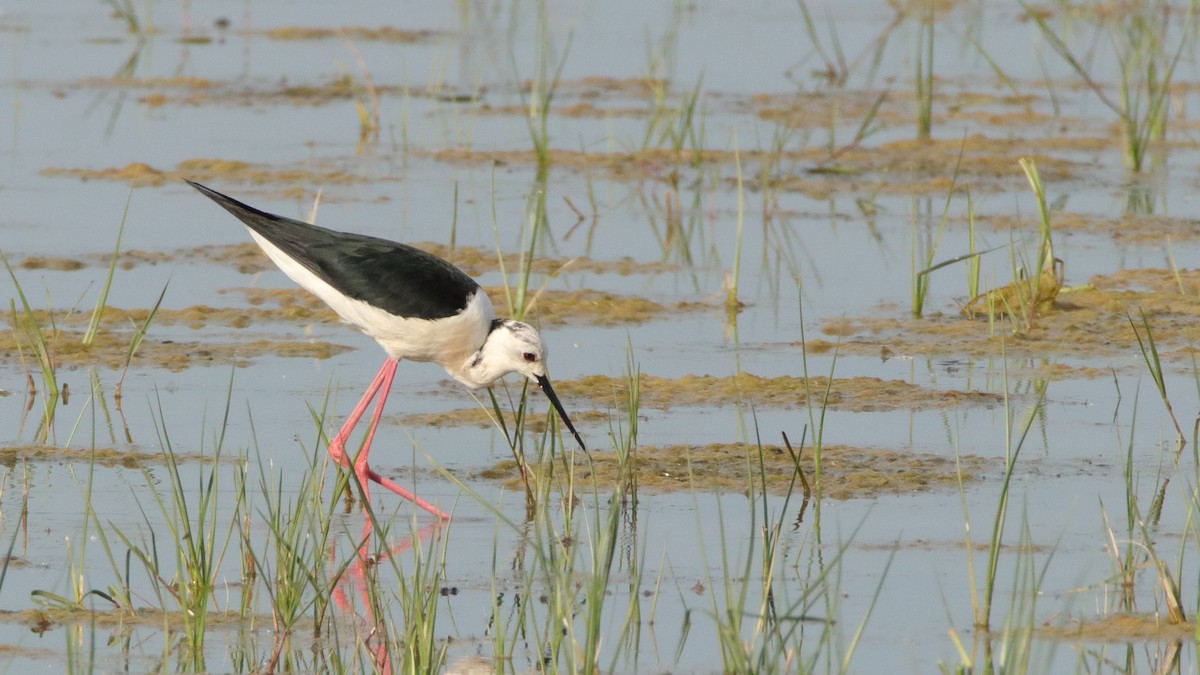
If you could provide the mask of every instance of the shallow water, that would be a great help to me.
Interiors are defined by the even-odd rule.
[[[938,390],[1011,394],[1012,424],[994,402],[935,407],[883,399],[868,409],[830,407],[822,429],[825,444],[989,460],[964,488],[819,499],[801,515],[798,494],[775,516],[796,526],[784,533],[780,598],[798,597],[814,571],[832,567],[834,598],[818,606],[837,621],[815,669],[836,670],[862,618],[870,611],[849,668],[928,671],[960,660],[947,631],[954,628],[975,658],[962,502],[968,505],[975,544],[986,541],[1002,483],[1006,438],[1036,401],[1050,364],[1094,369],[1053,375],[1015,470],[993,626],[1001,623],[1022,564],[1045,572],[1032,616],[1019,626],[1064,626],[1113,613],[1105,513],[1121,539],[1130,457],[1133,484],[1142,511],[1170,476],[1160,520],[1148,538],[1191,598],[1197,565],[1192,517],[1196,463],[1189,447],[1177,466],[1171,452],[1173,430],[1131,332],[1116,332],[1094,351],[1028,349],[1000,325],[985,356],[959,344],[913,340],[907,323],[915,256],[922,259],[945,209],[948,228],[938,241],[935,262],[968,251],[966,184],[970,187],[980,250],[1015,242],[1020,255],[1031,255],[1037,207],[1015,158],[1037,155],[1051,201],[1066,199],[1055,217],[1082,216],[1084,225],[1054,232],[1067,287],[1126,269],[1192,267],[1199,252],[1187,111],[1196,88],[1185,86],[1173,97],[1172,140],[1151,177],[1131,181],[1112,116],[1009,3],[963,3],[937,11],[934,137],[952,149],[922,159],[913,139],[911,74],[919,34],[913,18],[889,30],[895,14],[884,2],[811,7],[826,51],[834,30],[853,69],[844,89],[829,88],[795,3],[549,6],[546,13],[551,70],[564,58],[559,90],[547,121],[551,147],[563,153],[537,183],[526,114],[541,39],[536,5],[419,3],[264,5],[233,2],[134,4],[151,29],[142,41],[101,4],[0,6],[0,246],[35,308],[51,308],[64,326],[72,309],[85,323],[102,282],[128,198],[121,249],[169,254],[162,261],[117,269],[109,295],[111,307],[151,307],[165,285],[164,309],[253,306],[234,288],[291,288],[276,270],[244,272],[191,249],[245,242],[238,225],[177,179],[202,180],[259,208],[305,218],[318,190],[324,226],[410,241],[520,252],[526,248],[531,197],[544,188],[549,232],[536,246],[539,258],[663,265],[630,273],[568,267],[530,288],[596,289],[700,310],[668,310],[660,319],[604,324],[586,318],[546,318],[556,383],[592,375],[624,378],[631,359],[645,375],[880,377]],[[0,445],[18,448],[0,496],[4,535],[18,537],[0,608],[16,612],[38,606],[31,590],[70,595],[70,565],[81,566],[87,589],[115,583],[96,527],[107,528],[118,568],[125,555],[115,531],[169,539],[151,489],[166,490],[165,468],[98,464],[90,479],[88,457],[34,452],[41,445],[126,451],[157,458],[166,438],[178,453],[211,452],[222,432],[227,456],[246,456],[291,494],[312,450],[321,448],[311,411],[328,398],[327,433],[334,430],[383,359],[372,341],[330,321],[272,320],[231,328],[225,321],[154,323],[124,382],[119,416],[112,393],[121,371],[83,358],[63,359],[57,377],[72,388],[44,442],[36,437],[42,397],[26,414],[26,366],[14,349],[0,362]],[[449,411],[475,405],[432,364],[401,364],[373,465],[456,515],[446,532],[445,599],[435,634],[450,639],[449,660],[490,654],[496,592],[524,593],[518,571],[528,550],[546,542],[501,524],[524,514],[521,494],[478,476],[511,455],[499,432],[475,426],[401,424],[406,414]],[[611,580],[604,654],[616,653],[632,564],[643,565],[642,590],[656,590],[654,620],[642,625],[640,646],[611,665],[622,672],[719,670],[722,660],[707,613],[721,579],[741,578],[746,555],[758,555],[750,500],[704,489],[644,493]],[[804,406],[755,404],[755,392],[724,405],[668,405],[641,409],[637,440],[646,446],[797,440],[811,420]],[[709,151],[738,152],[745,201],[740,205],[732,156],[705,162],[698,168],[665,152],[639,154],[654,110],[646,77],[663,79],[675,106],[701,84],[696,127]],[[1134,657],[1132,669],[1149,671],[1173,642],[1118,635],[1106,641],[1037,638],[1029,667],[1033,672]],[[1172,406],[1188,433],[1198,404],[1187,347],[1194,341],[1195,319],[1165,312],[1150,318],[1182,328],[1162,345]],[[68,662],[79,621],[30,632],[26,619],[0,624],[16,669],[46,659]],[[238,669],[269,657],[269,625],[217,631],[207,645],[207,668]],[[393,27],[434,33],[412,43],[349,39],[277,40],[268,29],[298,27]],[[610,432],[625,422],[617,401],[564,400],[595,450],[611,451]],[[933,273],[927,314],[956,327],[966,296],[962,263]],[[361,141],[355,101],[330,84],[361,81],[360,57],[380,91],[379,140]],[[135,647],[97,651],[102,669],[155,667],[165,638],[139,627]],[[326,359],[230,354],[257,339],[349,346]],[[847,173],[808,172],[853,138],[867,108],[885,90],[876,132],[839,158]],[[959,144],[966,136],[996,140],[946,205]],[[1080,50],[1109,35],[1093,16],[1056,17]],[[1162,595],[1152,571],[1136,576],[1137,611],[1163,613]],[[1003,249],[981,259],[985,287],[1012,280],[1012,256]],[[739,301],[735,323],[724,312],[725,280],[734,267],[740,236]],[[84,260],[79,271],[27,269],[20,262],[38,255]],[[164,340],[193,345],[177,369],[149,357]],[[890,331],[840,333],[831,322],[897,318]],[[1112,91],[1115,64],[1098,50],[1090,63],[1096,79]],[[388,493],[375,500],[407,532],[408,507]],[[232,554],[216,607],[236,595],[239,569]],[[205,173],[192,159],[246,163],[243,173]],[[166,174],[132,183],[112,174],[132,163]],[[782,158],[765,190],[759,171],[783,137]],[[802,354],[803,339],[843,342],[841,351]],[[536,649],[516,654],[509,668],[537,667]],[[811,647],[829,623],[799,624]],[[1180,670],[1197,667],[1194,644],[1184,641]],[[590,519],[607,496],[583,497],[580,508]],[[465,481],[478,497],[462,493],[431,461]],[[200,462],[184,462],[185,485],[198,485]],[[1177,82],[1196,83],[1195,64],[1185,58]],[[489,287],[503,277],[494,266],[477,275]],[[233,502],[233,479],[223,474],[220,495]],[[784,109],[801,120],[787,127],[773,115]],[[1060,318],[1071,304],[1073,287],[1059,297]],[[686,616],[696,623],[677,652]],[[975,322],[977,342],[988,336],[987,322]]]

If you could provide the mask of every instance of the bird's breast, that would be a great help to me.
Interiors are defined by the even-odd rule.
[[[494,315],[492,304],[484,291],[480,288],[468,301],[463,311],[451,316],[432,320],[398,317],[374,308],[367,309],[366,316],[360,315],[361,321],[352,321],[366,333],[378,341],[392,358],[436,362],[454,374],[482,345],[488,334]]]

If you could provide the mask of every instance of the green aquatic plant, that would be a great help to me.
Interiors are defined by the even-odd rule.
[[[1150,150],[1165,141],[1170,111],[1171,89],[1177,67],[1185,53],[1193,49],[1196,33],[1197,1],[1187,2],[1181,18],[1178,10],[1163,0],[1123,5],[1120,10],[1100,20],[1111,41],[1118,68],[1118,89],[1115,100],[1104,83],[1068,45],[1065,30],[1054,30],[1044,13],[1022,1],[1023,8],[1049,46],[1075,73],[1100,101],[1116,115],[1120,123],[1124,163],[1131,172],[1140,173],[1145,169]],[[1178,41],[1172,48],[1168,43],[1168,35],[1178,29]]]
[[[530,80],[532,87],[528,96],[526,122],[535,153],[538,179],[543,182],[547,176],[551,162],[549,126],[551,106],[570,52],[574,34],[574,26],[569,30],[564,46],[552,73],[553,49],[551,37],[548,4],[545,0],[537,0],[536,35],[534,61],[535,74]],[[510,49],[513,73],[517,73],[515,51]]]
[[[9,275],[23,311],[19,315],[11,298],[9,302],[9,312],[11,324],[18,339],[17,345],[20,358],[24,363],[25,353],[20,337],[24,332],[28,337],[33,354],[41,373],[44,393],[43,400],[43,414],[36,437],[39,442],[45,442],[49,437],[56,407],[59,399],[59,386],[56,375],[56,367],[50,339],[57,334],[57,330],[53,323],[53,313],[50,314],[51,325],[44,330],[31,306],[13,269],[4,253],[0,249],[0,259]],[[31,396],[35,391],[31,377],[27,377]]]
[[[218,571],[237,530],[235,518],[223,518],[220,500],[224,443],[232,391],[231,376],[224,412],[219,425],[207,468],[197,472],[194,492],[187,484],[173,445],[160,399],[158,401],[156,425],[167,471],[166,496],[161,492],[153,475],[145,471],[150,494],[170,536],[169,542],[173,549],[166,562],[161,558],[154,530],[148,516],[143,512],[149,538],[137,540],[119,528],[114,531],[155,582],[154,588],[161,601],[164,592],[172,598],[181,614],[187,643],[184,660],[192,668],[204,670],[207,653],[205,647],[209,611],[213,607]],[[245,494],[239,493],[234,498],[241,500]],[[167,568],[173,561],[174,571]]]
[[[1126,316],[1136,339],[1143,359],[1170,418],[1176,430],[1176,452],[1181,452],[1187,443],[1186,437],[1175,415],[1166,387],[1166,376],[1148,319],[1143,311],[1139,309],[1139,313],[1141,321],[1141,331],[1131,316]]]
[[[914,62],[914,98],[916,113],[916,135],[919,140],[929,140],[932,134],[933,120],[934,74],[934,49],[935,35],[934,6],[932,2],[924,3],[925,9],[917,19],[918,28]]]
[[[133,193],[131,189],[123,211],[114,246],[113,254],[110,259],[109,266],[85,333],[82,339],[82,344],[86,346],[91,345],[101,322],[114,275],[120,252],[120,245]]]
[[[965,256],[934,265],[933,261],[949,220],[949,211],[958,181],[966,146],[965,137],[957,158],[951,181],[937,226],[931,235],[927,231],[923,241],[918,239],[918,213],[916,197],[913,196],[910,218],[913,273],[911,294],[912,300],[911,311],[914,318],[922,316],[930,285],[930,274],[938,269],[970,257]]]

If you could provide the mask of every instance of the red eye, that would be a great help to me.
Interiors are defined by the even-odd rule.
[[[526,352],[522,355],[525,362],[537,362],[537,354],[530,352]]]

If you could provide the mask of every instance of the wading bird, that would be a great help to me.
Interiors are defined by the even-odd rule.
[[[495,317],[491,301],[476,281],[444,259],[404,244],[357,234],[339,232],[258,210],[198,183],[186,181],[243,222],[258,245],[287,276],[330,306],[340,317],[380,343],[388,358],[327,448],[333,460],[352,470],[365,493],[369,479],[409,500],[439,518],[448,519],[448,514],[369,468],[366,460],[399,360],[432,361],[442,366],[450,376],[473,390],[489,387],[508,373],[519,373],[538,385],[584,451],[584,441],[573,426],[546,376],[546,350],[537,331],[526,323]],[[375,396],[379,397],[361,451],[351,460],[344,448],[350,434]]]

